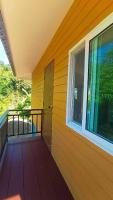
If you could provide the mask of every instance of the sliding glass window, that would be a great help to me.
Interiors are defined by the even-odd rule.
[[[113,14],[111,19],[111,15],[101,23],[80,41],[69,51],[69,62],[68,79],[68,83],[67,104],[66,123],[68,127],[73,129],[75,132],[80,134],[95,144],[108,152],[113,154],[113,23],[112,25]]]
[[[89,56],[88,77],[88,89],[87,100],[86,125],[86,129],[106,139],[111,142],[113,142],[113,25],[109,27],[94,38],[90,41],[89,46]]]

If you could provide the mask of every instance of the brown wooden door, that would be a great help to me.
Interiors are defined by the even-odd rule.
[[[44,105],[43,104],[44,109],[43,124],[42,134],[45,141],[50,151],[51,149],[52,132],[52,117],[53,101],[53,90],[54,74],[54,61],[53,61],[45,68],[44,77],[44,103],[43,101]]]

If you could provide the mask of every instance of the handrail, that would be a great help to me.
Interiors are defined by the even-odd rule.
[[[9,110],[8,111],[8,112],[13,111],[39,111],[44,109],[11,109]]]

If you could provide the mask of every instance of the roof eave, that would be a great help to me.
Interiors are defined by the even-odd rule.
[[[0,38],[2,42],[6,53],[10,64],[14,75],[16,76],[16,72],[14,66],[12,55],[9,43],[7,34],[5,26],[2,15],[1,10],[0,13]]]

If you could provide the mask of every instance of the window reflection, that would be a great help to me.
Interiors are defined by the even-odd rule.
[[[88,86],[88,95],[87,116],[87,121],[86,126],[88,130],[95,133],[100,135],[100,136],[105,138],[112,142],[113,142],[113,26],[111,26],[99,35],[90,41],[89,67]]]

